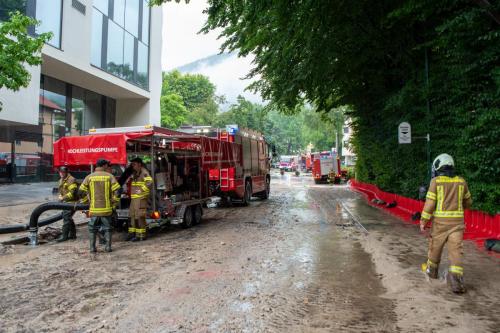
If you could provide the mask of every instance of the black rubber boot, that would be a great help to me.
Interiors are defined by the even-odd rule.
[[[99,242],[100,245],[104,245],[106,244],[105,233],[106,232],[98,232],[98,236]]]
[[[58,242],[63,242],[68,240],[69,229],[69,225],[67,224],[63,224],[62,228],[62,232],[60,237],[55,240]]]
[[[106,231],[105,234],[104,238],[105,240],[105,251],[108,252],[112,252],[111,244],[112,242],[112,235],[111,231]]]
[[[76,227],[74,221],[71,221],[73,222],[69,224],[69,231],[68,238],[71,239],[76,239]]]
[[[131,233],[129,232],[126,237],[125,240],[126,241],[135,241],[133,240],[137,237],[135,237],[135,233]]]
[[[463,275],[461,274],[457,274],[449,272],[448,273],[447,278],[447,282],[449,286],[453,293],[460,294],[466,293],[466,289],[464,283]]]
[[[89,232],[90,251],[91,253],[95,253],[97,252],[96,247],[96,233],[94,232]]]

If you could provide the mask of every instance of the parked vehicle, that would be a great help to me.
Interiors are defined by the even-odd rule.
[[[315,183],[328,182],[339,183],[341,178],[340,167],[340,161],[337,157],[337,153],[326,151],[319,153],[313,153],[314,158],[313,163],[312,172]]]
[[[215,128],[208,126],[184,126],[179,130],[185,133],[196,134],[235,144],[238,149],[239,154],[236,160],[236,165],[228,168],[210,169],[210,185],[215,194],[231,201],[240,202],[246,205],[252,196],[267,199],[270,192],[270,161],[272,157],[270,151],[269,147],[263,135],[259,132],[247,129],[241,129],[236,125],[229,125],[224,129]]]
[[[280,157],[279,168],[284,170],[285,171],[296,171],[297,169],[296,156],[287,155],[283,155]]]

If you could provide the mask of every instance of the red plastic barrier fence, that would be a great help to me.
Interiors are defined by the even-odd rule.
[[[380,190],[378,187],[372,184],[364,183],[354,180],[350,180],[350,187],[355,190],[364,194],[372,205],[382,208],[388,212],[408,222],[418,224],[420,221],[412,221],[411,217],[414,213],[423,211],[424,202]],[[500,239],[500,214],[492,215],[487,214],[481,211],[466,210],[464,215],[465,227],[466,227],[464,237],[466,239],[478,240],[485,239]],[[393,208],[389,208],[371,203],[374,198],[390,203],[396,201],[397,205]]]

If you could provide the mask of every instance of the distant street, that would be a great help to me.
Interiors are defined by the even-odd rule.
[[[154,234],[144,243],[125,243],[117,232],[114,236],[113,253],[107,254],[99,247],[97,255],[89,255],[86,227],[79,227],[77,240],[60,244],[46,243],[34,249],[22,245],[0,246],[0,332],[341,332],[496,332],[500,326],[500,284],[500,258],[489,255],[472,242],[465,243],[465,279],[469,292],[463,296],[452,295],[443,279],[429,282],[419,270],[426,257],[427,240],[417,229],[368,205],[363,197],[344,186],[315,185],[310,176],[281,175],[273,172],[271,197],[267,202],[255,198],[248,207],[239,207],[206,209],[202,224],[189,229],[171,228]],[[9,202],[2,191],[0,204]],[[448,266],[446,258],[442,266],[441,276]],[[46,193],[41,184],[36,193]],[[11,190],[23,189],[21,184]],[[12,198],[23,195],[17,192]]]

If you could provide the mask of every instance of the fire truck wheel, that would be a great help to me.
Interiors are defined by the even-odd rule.
[[[251,199],[252,195],[252,188],[251,183],[250,181],[246,181],[245,186],[245,190],[243,200],[243,205],[246,206],[248,205]]]
[[[266,200],[269,198],[270,190],[270,179],[268,178],[266,178],[266,190],[260,193],[259,196],[261,199]]]
[[[193,214],[192,209],[191,207],[187,207],[185,211],[182,226],[184,228],[189,228],[193,226]]]
[[[202,209],[201,205],[195,205],[197,206],[193,206],[193,222],[194,224],[198,224],[201,222],[202,216]]]

